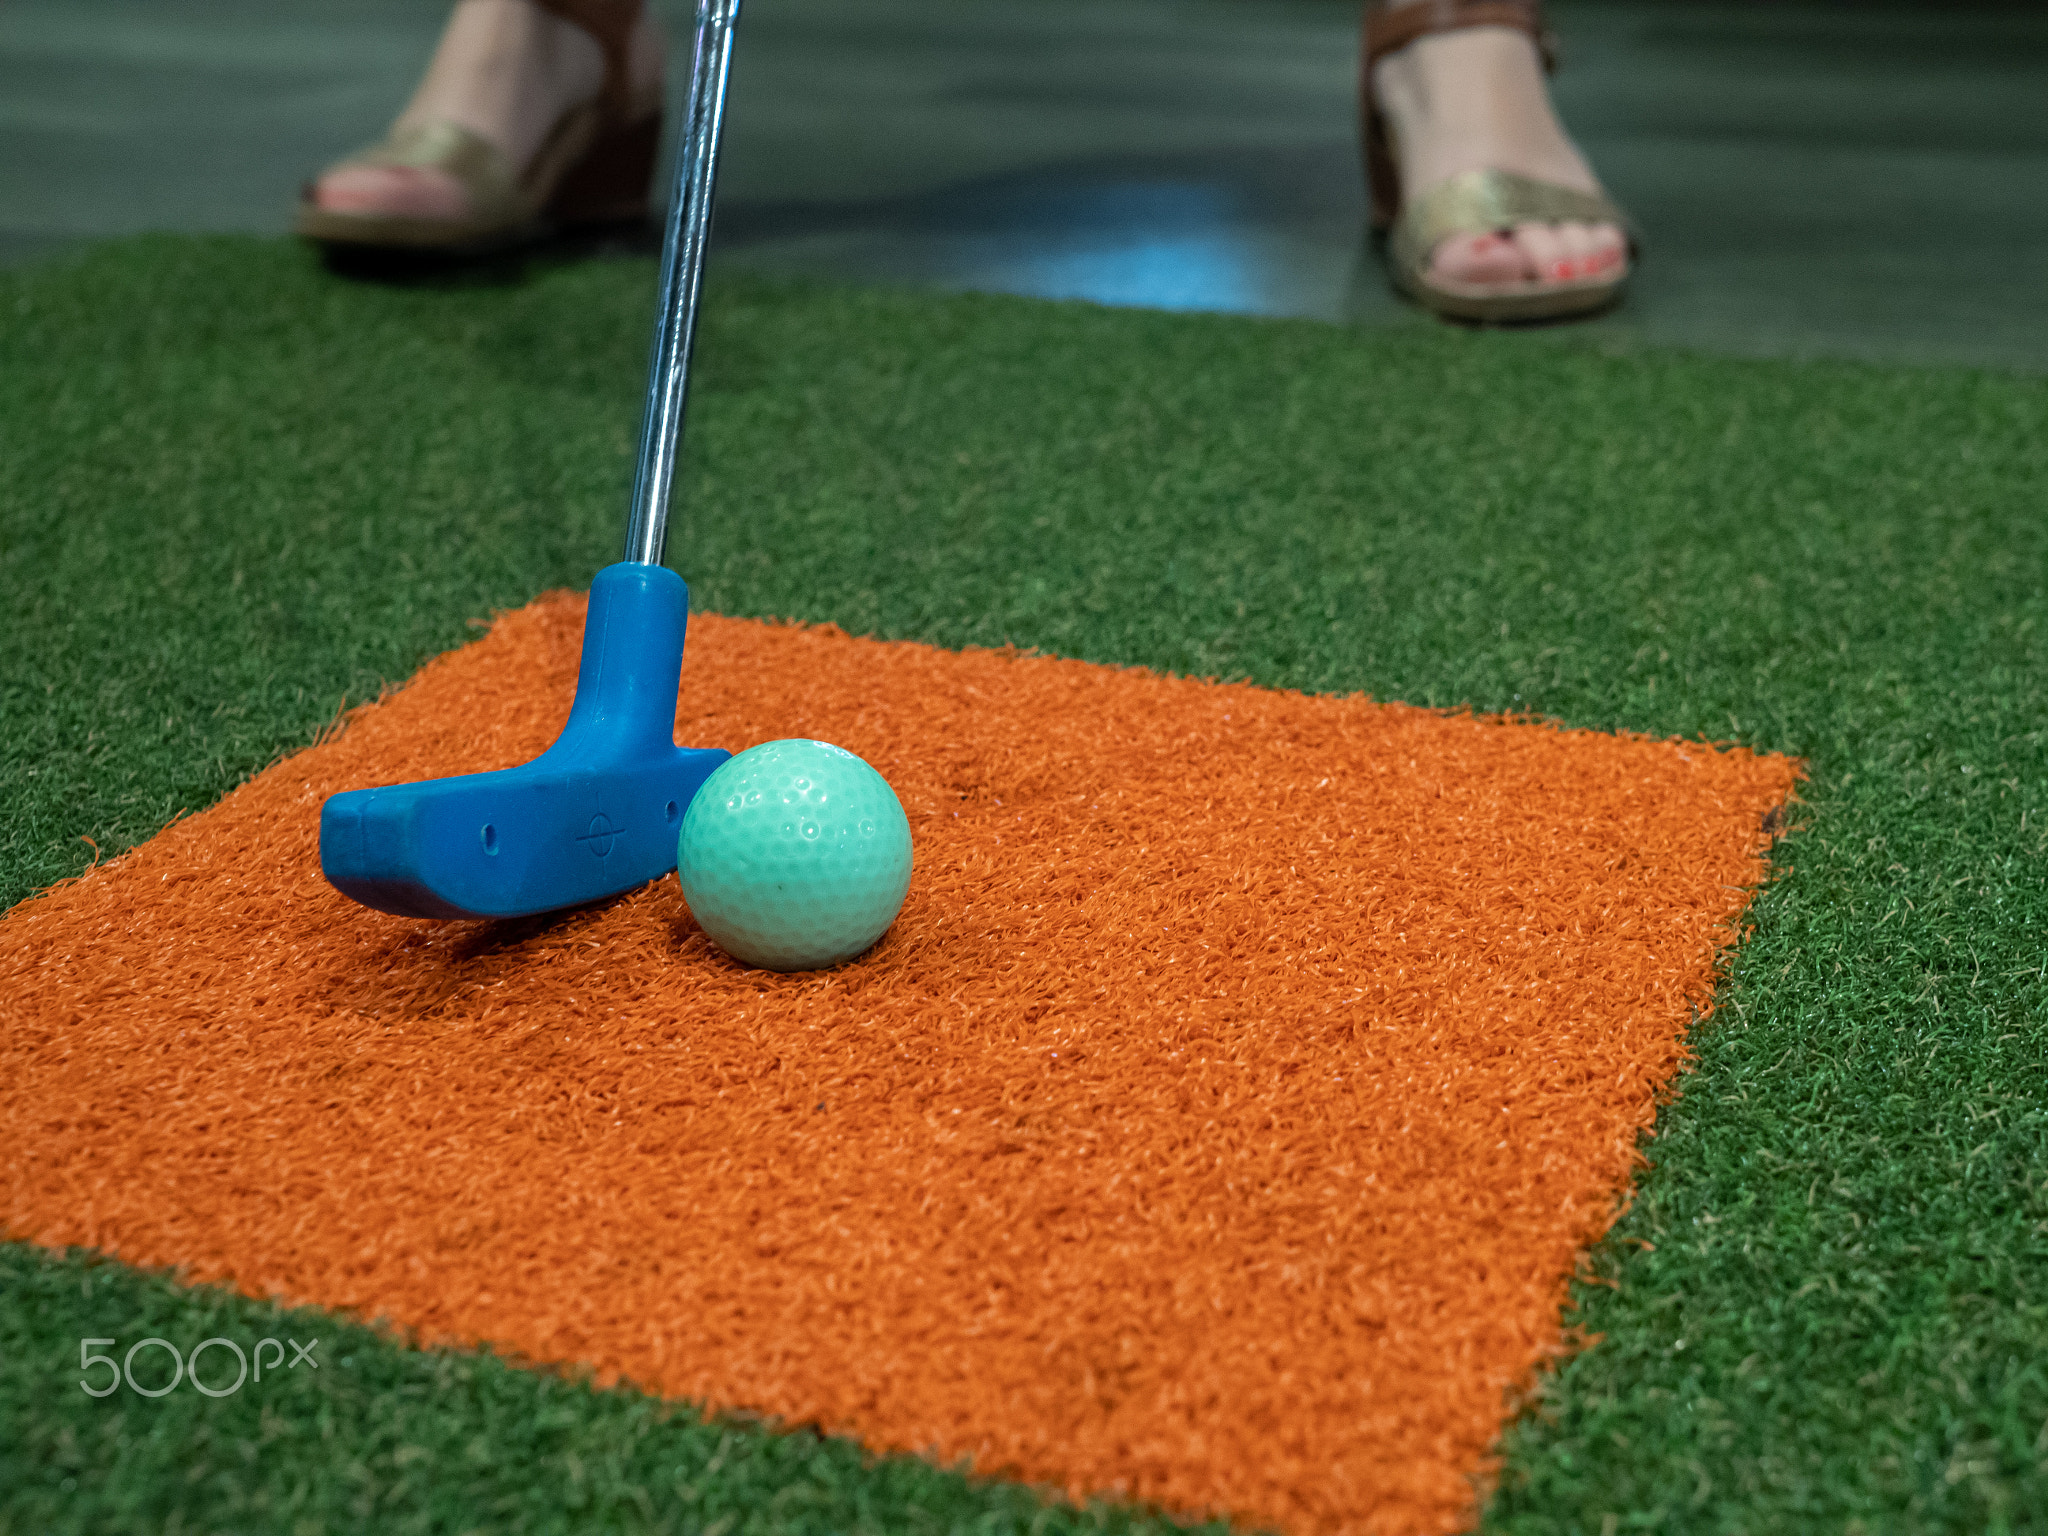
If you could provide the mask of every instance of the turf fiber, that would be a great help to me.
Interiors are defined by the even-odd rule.
[[[1803,815],[1656,1139],[1632,1209],[1595,1254],[1570,1321],[1600,1340],[1545,1381],[1512,1431],[1486,1526],[1499,1531],[2029,1530],[2048,1523],[2048,906],[2042,821],[2048,390],[1989,374],[1605,353],[1568,334],[1398,333],[769,285],[723,273],[713,286],[675,555],[699,606],[952,645],[1010,642],[1090,659],[1746,743],[1808,759]],[[530,264],[438,286],[345,283],[282,244],[149,239],[0,280],[0,590],[10,639],[0,677],[0,903],[46,885],[206,804],[501,608],[587,577],[613,550],[637,414],[651,276],[644,263]],[[1028,1493],[810,1438],[714,1424],[482,1357],[417,1353],[322,1318],[353,1364],[314,1392],[289,1375],[275,1397],[90,1400],[75,1386],[80,1337],[275,1332],[263,1306],[15,1245],[0,1314],[0,1517],[20,1529],[508,1529],[1090,1529],[1149,1516],[1040,1507]]]

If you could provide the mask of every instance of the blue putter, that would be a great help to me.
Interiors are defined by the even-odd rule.
[[[624,560],[599,571],[591,590],[575,698],[569,720],[557,742],[533,762],[499,772],[345,792],[328,798],[321,811],[320,846],[323,874],[342,894],[378,910],[402,916],[444,919],[509,918],[579,906],[633,889],[675,869],[681,819],[702,782],[731,755],[724,750],[679,748],[672,739],[689,602],[684,581],[661,564],[685,403],[738,0],[699,0],[692,77],[667,226],[646,410]]]
[[[383,912],[421,918],[503,918],[586,904],[641,885],[675,868],[681,817],[701,783],[731,755],[726,750],[679,748],[672,739],[688,604],[685,583],[665,567],[625,562],[601,570],[591,589],[574,704],[562,736],[539,758],[510,770],[336,794],[321,809],[320,845],[323,873],[344,895]]]

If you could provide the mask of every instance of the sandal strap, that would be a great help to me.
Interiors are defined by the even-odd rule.
[[[461,185],[466,195],[472,219],[489,220],[507,218],[518,207],[520,196],[519,177],[497,145],[463,126],[443,119],[392,132],[380,143],[337,164],[341,166],[372,166],[440,171]]]
[[[1554,40],[1544,23],[1540,0],[1400,0],[1396,3],[1372,5],[1365,14],[1364,32],[1366,72],[1382,57],[1402,49],[1422,36],[1480,26],[1503,26],[1526,33],[1536,44],[1547,71],[1554,71],[1557,62]]]
[[[1585,192],[1497,170],[1480,169],[1453,176],[1403,205],[1390,237],[1389,257],[1406,270],[1425,271],[1437,245],[1453,235],[1501,232],[1523,222],[1558,222],[1611,223],[1634,235],[1624,212],[1604,194]]]
[[[597,102],[607,122],[615,124],[625,121],[632,110],[629,65],[629,46],[643,8],[643,0],[533,0],[538,8],[576,25],[598,43],[604,55],[604,81]]]

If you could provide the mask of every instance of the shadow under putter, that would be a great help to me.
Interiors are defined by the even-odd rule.
[[[403,916],[449,919],[510,918],[579,906],[630,890],[675,868],[680,822],[699,786],[730,754],[724,750],[681,748],[672,740],[689,600],[683,579],[661,565],[671,486],[679,447],[738,0],[700,0],[685,128],[665,232],[660,296],[638,468],[623,560],[598,572],[591,589],[575,699],[563,734],[540,758],[506,771],[337,793],[321,807],[320,850],[323,874],[342,893],[377,910]]]

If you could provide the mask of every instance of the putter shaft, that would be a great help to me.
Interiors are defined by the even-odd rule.
[[[742,0],[700,0],[683,135],[678,146],[675,182],[667,214],[660,290],[650,366],[648,397],[623,557],[626,562],[660,564],[664,553],[673,478],[679,453],[712,207],[716,165],[724,112],[733,31]]]

